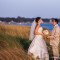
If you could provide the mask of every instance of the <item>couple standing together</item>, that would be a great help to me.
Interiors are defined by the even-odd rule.
[[[43,38],[43,31],[42,33],[43,29],[41,26],[42,21],[43,22],[41,18],[39,17],[37,17],[32,24],[30,34],[30,40],[32,40],[32,44],[31,42],[30,46],[28,50],[28,54],[31,54],[34,58],[38,58],[40,60],[49,60],[49,53],[48,52],[46,43],[44,39]],[[54,58],[55,57],[59,57],[59,52],[58,48],[59,44],[59,30],[60,30],[58,25],[58,21],[59,20],[55,19],[53,21],[54,28],[52,32],[51,36],[50,36],[46,38],[50,38],[50,45],[52,46]],[[53,59],[56,60],[55,58]]]

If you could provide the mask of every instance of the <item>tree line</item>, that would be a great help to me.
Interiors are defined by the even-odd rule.
[[[4,22],[8,22],[12,21],[17,22],[31,22],[36,18],[27,18],[18,16],[17,18],[13,17],[12,18],[8,17],[4,18],[5,17],[0,17],[0,21]],[[49,21],[55,19],[53,18],[42,18],[44,22],[51,22]],[[57,18],[59,21],[60,23],[60,17],[59,19]]]

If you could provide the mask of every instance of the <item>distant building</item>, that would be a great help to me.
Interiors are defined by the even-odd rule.
[[[50,18],[50,23],[52,23],[52,20]]]

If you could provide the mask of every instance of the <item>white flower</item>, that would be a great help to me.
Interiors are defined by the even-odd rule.
[[[44,35],[48,35],[49,33],[49,31],[47,30],[45,30],[43,31]]]

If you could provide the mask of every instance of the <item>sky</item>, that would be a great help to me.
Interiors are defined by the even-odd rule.
[[[39,17],[37,16],[44,18],[50,18],[55,17],[56,18],[60,18],[60,0],[0,0],[0,17],[18,17],[16,16],[27,17],[31,18],[34,17]]]

